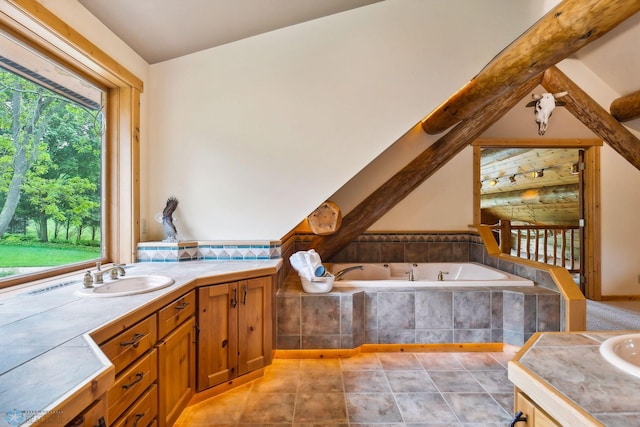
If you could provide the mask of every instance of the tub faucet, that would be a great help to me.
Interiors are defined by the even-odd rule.
[[[116,264],[104,270],[101,270],[101,263],[97,261],[96,265],[97,269],[93,274],[94,278],[94,284],[100,284],[104,283],[103,280],[103,276],[106,272],[110,274],[111,279],[117,279],[119,275],[123,277],[126,273],[124,269],[124,264]]]
[[[360,265],[356,265],[358,266],[353,266],[345,268],[335,273],[335,279],[333,280],[341,280],[341,277],[348,272],[356,269],[363,270],[364,266]]]
[[[413,268],[409,268],[411,269],[404,274],[408,274],[408,280],[411,281],[415,281],[415,276]]]
[[[449,272],[439,271],[437,278],[438,281],[442,281],[444,280],[443,275],[445,274],[449,274]]]

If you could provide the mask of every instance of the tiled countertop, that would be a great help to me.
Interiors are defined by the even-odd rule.
[[[545,333],[535,335],[508,365],[509,379],[543,409],[564,426],[590,426],[627,427],[640,420],[640,379],[625,373],[610,364],[600,355],[599,346],[606,338],[627,333],[625,332],[586,332],[582,333]]]
[[[0,294],[0,427],[31,424],[28,420],[44,417],[50,418],[48,425],[58,425],[63,417],[55,411],[60,404],[70,398],[81,387],[86,386],[110,369],[111,365],[88,334],[118,319],[168,296],[188,291],[194,287],[195,279],[204,278],[221,279],[239,273],[265,270],[265,274],[274,274],[281,265],[281,259],[249,261],[193,261],[181,263],[147,263],[133,264],[126,267],[127,276],[158,274],[171,276],[176,282],[169,287],[149,293],[121,297],[101,298],[88,298],[77,295],[77,291],[82,288],[82,274],[60,278],[35,286]]]

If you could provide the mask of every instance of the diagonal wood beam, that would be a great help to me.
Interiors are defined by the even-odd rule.
[[[437,134],[464,119],[485,106],[494,99],[526,81],[532,76],[540,73],[564,59],[598,38],[640,10],[640,0],[564,0],[500,53],[477,75],[462,88],[432,112],[422,123],[423,129],[430,134]]]
[[[621,122],[629,121],[640,117],[640,90],[618,98],[613,101],[610,107],[610,111],[612,116]]]
[[[542,81],[542,86],[550,92],[569,91],[568,95],[562,98],[565,108],[570,112],[592,131],[606,142],[636,168],[640,170],[640,140],[621,124],[577,85],[555,66],[545,71]]]
[[[542,75],[532,76],[532,78],[519,87],[502,96],[489,106],[459,124],[435,142],[359,204],[343,218],[341,227],[335,234],[323,236],[316,236],[309,245],[318,252],[322,259],[328,259],[365,231],[415,189],[512,108],[541,82]]]

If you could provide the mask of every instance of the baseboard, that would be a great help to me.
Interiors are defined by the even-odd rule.
[[[640,295],[602,295],[599,300],[600,301],[632,301],[636,300],[640,301]]]
[[[504,348],[504,343],[445,343],[443,344],[365,344],[354,349],[323,349],[301,350],[296,349],[292,350],[276,350],[273,358],[286,359],[318,359],[347,358],[355,356],[361,353],[386,352],[405,352],[409,353],[428,352],[502,352]]]

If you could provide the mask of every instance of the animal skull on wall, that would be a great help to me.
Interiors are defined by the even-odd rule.
[[[565,91],[554,94],[548,93],[543,93],[539,95],[535,94],[531,94],[534,101],[529,102],[526,106],[528,107],[535,106],[535,121],[539,124],[538,134],[543,136],[547,128],[549,119],[556,105],[565,105],[556,101],[560,97],[566,96],[569,93]]]

